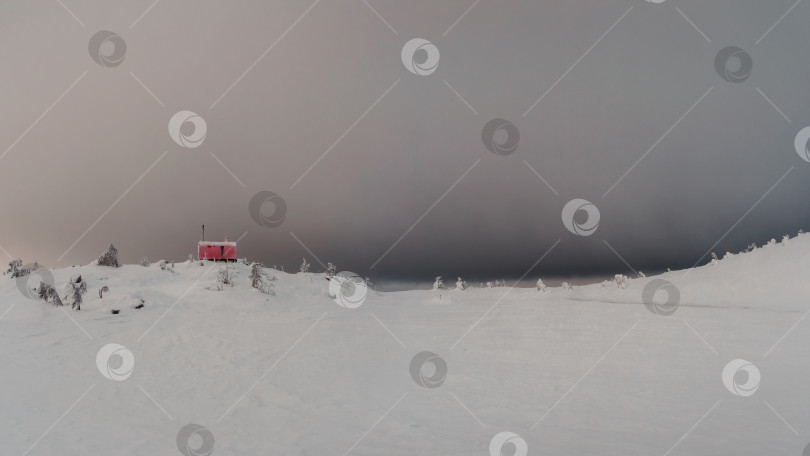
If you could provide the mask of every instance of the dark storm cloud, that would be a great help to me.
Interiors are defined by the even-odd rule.
[[[715,252],[735,251],[810,226],[809,167],[794,150],[794,136],[810,122],[808,5],[800,4],[776,24],[794,1],[687,1],[479,2],[405,1],[337,2],[255,2],[160,2],[144,15],[151,2],[110,5],[76,1],[65,6],[18,3],[0,5],[0,50],[7,70],[1,74],[0,161],[0,244],[9,254],[55,266],[89,262],[115,241],[126,263],[149,257],[181,260],[194,251],[203,222],[208,239],[240,238],[239,255],[293,269],[304,255],[320,270],[314,256],[365,276],[425,279],[439,274],[483,279],[518,277],[546,253],[531,275],[580,275],[627,272],[629,266],[644,271],[688,267]],[[563,225],[562,210],[573,199],[585,199],[598,208],[599,224],[591,236],[578,236]],[[286,215],[278,226],[259,225],[248,207],[258,192],[272,192],[285,200]],[[169,120],[183,110],[204,118],[206,133],[201,141],[188,126],[170,135]],[[743,51],[742,57],[718,68],[718,53],[732,45]],[[413,60],[403,59],[403,46],[415,37]]]

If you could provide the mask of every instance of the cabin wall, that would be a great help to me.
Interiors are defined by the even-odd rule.
[[[198,250],[198,258],[212,260],[236,260],[236,247],[234,246],[199,245]]]

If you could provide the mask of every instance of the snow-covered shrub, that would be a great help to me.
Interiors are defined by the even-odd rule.
[[[302,263],[299,268],[299,272],[304,273],[308,273],[310,269],[310,265],[306,260],[305,258],[302,258]]]
[[[464,281],[463,281],[461,277],[458,277],[456,284],[456,289],[460,290],[464,290],[467,289],[467,283]]]
[[[149,261],[147,257],[143,257],[139,264],[143,267],[149,267],[150,265]]]
[[[620,289],[625,289],[627,282],[629,279],[629,277],[625,275],[620,274],[616,274],[613,279],[613,283]]]
[[[333,277],[337,272],[337,266],[331,263],[327,263],[327,269],[326,273],[328,277]]]
[[[264,284],[263,276],[262,271],[262,265],[259,263],[252,263],[251,266],[251,271],[249,277],[250,282],[251,280],[251,287],[262,290],[261,289]]]
[[[573,287],[570,283],[566,282],[563,282],[561,285],[562,289],[568,291],[572,290],[573,288]]]
[[[538,278],[538,280],[536,284],[537,290],[537,291],[546,292],[546,286],[543,282],[541,278]]]
[[[167,266],[167,264],[166,260],[162,259],[158,262],[158,264],[159,268],[162,270],[166,270]]]
[[[80,310],[80,306],[83,301],[82,297],[87,291],[87,287],[86,282],[82,279],[81,275],[73,275],[65,286],[64,291],[66,301],[70,303],[71,307],[77,310]]]
[[[638,271],[637,274],[639,278],[646,278],[646,276],[642,271]]]
[[[233,276],[226,263],[226,267],[218,271],[216,282],[216,286],[218,291],[222,291],[226,286],[233,286]]]
[[[435,290],[439,290],[444,288],[442,277],[443,276],[437,276],[435,279],[433,286],[434,291]]]
[[[504,280],[496,280],[494,284],[495,287],[505,287],[506,285],[506,281]]]
[[[493,286],[493,282],[489,281],[485,283],[487,288],[492,288]]]
[[[766,245],[766,247],[775,246],[776,244],[776,240],[772,238]]]
[[[118,258],[118,251],[114,245],[110,244],[107,251],[97,260],[97,264],[102,266],[117,267],[121,267]]]
[[[12,278],[23,277],[28,275],[32,272],[38,269],[38,263],[35,262],[33,266],[24,267],[21,259],[13,259],[9,264],[9,269],[3,273],[5,274],[10,274]]]
[[[5,271],[4,270],[4,275],[7,274],[12,274],[12,278],[17,277],[14,275],[22,265],[22,260],[20,259],[13,259],[12,261],[8,263],[9,267],[9,269]]]
[[[57,292],[53,286],[44,282],[40,282],[40,284],[37,290],[37,294],[39,298],[55,306],[62,306],[63,304]]]
[[[273,282],[275,279],[274,275],[271,279],[266,279],[263,270],[263,265],[260,263],[251,263],[251,270],[249,278],[252,288],[254,288],[265,294],[275,295],[273,290],[274,286]]]
[[[781,242],[781,245],[784,246],[788,243],[787,242],[790,238],[790,236],[788,235],[784,235]]]
[[[608,280],[603,280],[601,283],[601,287],[603,288],[607,288],[612,282]]]
[[[711,254],[712,259],[710,264],[713,265],[715,265],[720,261],[716,254],[713,251]]]

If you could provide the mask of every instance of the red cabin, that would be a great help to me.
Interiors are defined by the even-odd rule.
[[[200,241],[198,244],[198,258],[201,260],[224,261],[231,261],[235,262],[237,259],[236,252],[237,242],[229,242],[226,237],[226,242],[220,242]]]

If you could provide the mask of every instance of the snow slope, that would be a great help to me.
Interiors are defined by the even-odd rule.
[[[25,298],[9,277],[0,278],[0,455],[177,455],[178,439],[198,448],[206,435],[214,443],[212,454],[488,455],[495,434],[509,430],[525,441],[528,454],[599,455],[799,455],[810,440],[810,323],[804,319],[810,309],[810,234],[780,244],[769,246],[690,271],[674,271],[658,277],[671,281],[681,294],[680,305],[672,316],[656,315],[641,303],[642,288],[654,278],[630,279],[625,289],[595,284],[570,290],[510,288],[369,293],[359,309],[342,308],[329,298],[328,283],[320,274],[288,274],[268,269],[277,278],[274,297],[249,288],[249,267],[238,263],[236,285],[221,292],[209,289],[221,264],[178,263],[173,271],[130,265],[115,269],[91,265],[52,271],[58,290],[74,274],[81,273],[90,288],[80,312]],[[433,352],[447,364],[446,380],[435,388],[420,386],[410,373],[412,358],[423,350]],[[120,344],[133,354],[134,368],[120,380],[106,378],[97,365],[98,350],[110,343]],[[733,377],[743,395],[734,395],[721,378],[725,365],[738,358],[751,362],[762,376],[757,389],[749,395],[745,372]],[[421,371],[425,379],[444,372],[429,363]],[[115,355],[101,365],[117,370],[122,359]],[[188,423],[200,424],[202,430],[188,440]],[[111,290],[99,301],[98,289],[105,285]],[[506,443],[503,455],[515,449]]]

